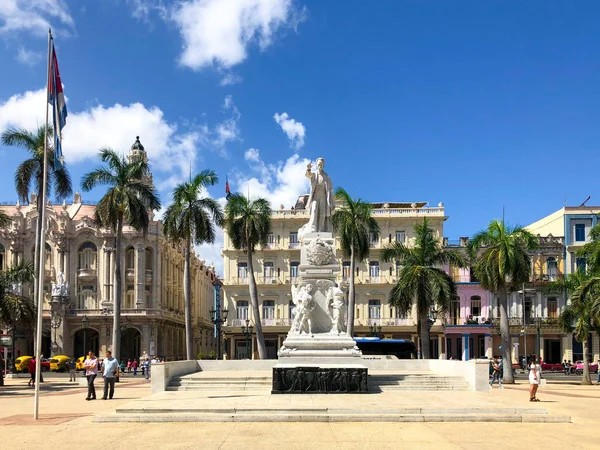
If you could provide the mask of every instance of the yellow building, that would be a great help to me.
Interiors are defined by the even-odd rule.
[[[378,221],[381,231],[379,238],[372,240],[369,258],[356,266],[356,293],[355,334],[360,337],[377,333],[389,338],[416,339],[416,318],[402,319],[387,302],[388,294],[396,279],[397,269],[394,263],[384,262],[381,258],[381,250],[387,244],[396,240],[410,244],[414,237],[414,226],[427,217],[441,243],[443,234],[443,224],[446,219],[442,202],[436,207],[429,207],[424,203],[373,203],[373,215]],[[291,324],[291,284],[296,281],[300,259],[300,245],[298,239],[298,229],[308,221],[309,213],[304,208],[308,196],[302,196],[294,209],[272,211],[272,233],[265,248],[257,249],[254,255],[255,276],[257,281],[261,319],[269,358],[277,358],[277,352],[286,336]],[[230,238],[225,234],[223,251],[224,265],[223,307],[229,310],[228,320],[224,327],[225,339],[225,352],[230,359],[243,359],[250,355],[257,357],[254,334],[248,341],[248,353],[246,349],[246,338],[241,328],[253,322],[248,286],[248,267],[246,254],[233,248]],[[441,325],[436,324],[432,329],[434,356],[443,351],[443,331]],[[349,278],[350,262],[342,257],[339,248],[337,252],[340,269],[339,283]]]

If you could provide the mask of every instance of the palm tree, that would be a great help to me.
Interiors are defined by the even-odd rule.
[[[569,296],[570,302],[559,316],[559,326],[567,333],[572,333],[577,341],[582,343],[583,351],[583,372],[581,384],[591,384],[591,379],[589,371],[588,344],[589,335],[600,326],[600,318],[593,313],[594,307],[598,304],[600,291],[600,283],[594,281],[595,278],[588,276],[583,270],[579,270],[574,273],[568,275],[564,278],[548,283],[545,289],[547,293],[565,293]]]
[[[443,316],[448,312],[452,301],[456,295],[456,287],[452,277],[443,270],[444,265],[455,267],[466,267],[468,263],[462,254],[455,250],[444,250],[434,231],[429,225],[429,221],[426,217],[421,224],[415,225],[415,241],[413,246],[409,247],[400,242],[391,243],[384,248],[382,256],[385,262],[395,261],[402,266],[398,274],[398,281],[389,293],[389,303],[397,308],[402,318],[410,315],[414,303],[416,308],[421,345],[421,354],[423,359],[430,359],[430,314],[433,309],[437,308],[436,314]]]
[[[335,199],[342,204],[334,212],[332,218],[332,227],[340,239],[340,244],[343,255],[350,259],[350,270],[348,312],[347,333],[353,337],[354,325],[355,297],[355,271],[356,263],[364,261],[369,256],[370,248],[370,237],[377,238],[380,231],[378,223],[372,216],[372,205],[359,199],[355,200],[340,186],[335,192]]]
[[[39,215],[42,209],[42,199],[44,155],[44,143],[47,138],[47,186],[46,191],[49,199],[52,190],[57,201],[61,201],[72,195],[72,185],[70,175],[65,165],[56,164],[54,154],[52,142],[53,131],[52,127],[48,127],[47,137],[45,127],[39,127],[36,131],[32,132],[24,129],[10,128],[2,134],[1,139],[3,145],[23,148],[30,154],[30,158],[22,162],[17,168],[15,175],[15,186],[20,201],[28,203],[32,184],[37,195],[36,206]],[[39,237],[41,233],[42,224],[41,220],[37,220],[36,238],[34,248],[34,268],[37,275],[39,260]],[[34,298],[38,293],[37,283],[37,276],[34,281]]]
[[[137,231],[141,231],[146,235],[150,222],[149,213],[160,208],[160,202],[154,187],[147,177],[150,172],[149,164],[145,158],[133,158],[128,161],[111,149],[105,148],[100,151],[99,157],[101,161],[107,164],[85,175],[82,179],[82,189],[87,192],[101,185],[108,186],[108,191],[100,200],[95,210],[95,221],[98,226],[111,227],[115,234],[115,285],[113,299],[113,328],[112,351],[114,357],[118,360],[120,353],[120,314],[123,288],[121,267],[123,226],[125,222]]]
[[[193,359],[193,336],[191,302],[191,281],[190,270],[191,248],[192,243],[198,245],[205,243],[214,243],[215,237],[215,224],[220,227],[223,225],[224,217],[222,209],[217,201],[209,197],[201,197],[208,186],[213,186],[219,181],[215,172],[211,170],[204,170],[188,182],[178,184],[173,193],[173,202],[166,211],[163,217],[163,231],[168,238],[175,242],[184,241],[185,249],[184,276],[184,294],[186,337],[186,353],[188,361]]]
[[[251,200],[240,194],[232,194],[225,207],[225,226],[234,248],[240,250],[246,250],[248,259],[249,292],[252,306],[259,358],[266,359],[266,350],[259,311],[257,287],[253,267],[253,254],[257,245],[266,246],[271,229],[271,207],[269,201],[263,198],[259,198]]]
[[[481,231],[474,236],[470,242],[470,251],[475,258],[474,273],[483,288],[495,293],[498,297],[500,313],[500,330],[503,355],[502,359],[505,366],[512,367],[509,320],[508,319],[508,294],[530,278],[531,266],[528,251],[535,249],[538,244],[537,238],[528,231],[519,226],[512,227],[505,224],[503,220],[492,220],[486,230]],[[503,383],[514,383],[512,370],[503,370]]]
[[[0,209],[0,228],[4,228],[9,226],[12,221],[12,220],[9,215],[4,212],[4,211]]]
[[[30,261],[25,261],[4,271],[0,271],[0,324],[9,325],[12,331],[12,353],[14,361],[15,347],[15,332],[17,324],[26,324],[33,325],[36,315],[36,308],[32,300],[21,295],[21,291],[13,289],[15,284],[21,285],[24,283],[31,283],[34,279],[34,272],[33,265]],[[0,376],[0,386],[3,386],[3,376]]]

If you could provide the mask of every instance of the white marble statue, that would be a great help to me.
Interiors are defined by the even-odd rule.
[[[69,286],[68,282],[65,282],[63,272],[59,272],[57,276],[57,283],[51,283],[51,296],[68,296]]]
[[[300,334],[304,332],[312,335],[312,312],[315,308],[316,304],[311,294],[312,292],[312,284],[309,284],[299,287],[292,286],[292,300],[295,306],[295,312],[293,315],[293,321],[291,329],[291,334]]]
[[[327,293],[327,297],[328,313],[332,324],[330,334],[337,334],[345,332],[344,316],[345,298],[344,292],[338,287],[331,287]]]
[[[332,232],[331,216],[335,208],[333,186],[330,178],[324,170],[325,159],[321,158],[316,159],[317,168],[317,172],[312,172],[312,164],[308,163],[305,175],[311,182],[311,189],[307,205],[310,213],[310,218],[309,223],[302,227],[303,234],[310,232]]]

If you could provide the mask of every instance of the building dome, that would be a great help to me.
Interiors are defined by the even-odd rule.
[[[143,151],[145,150],[139,139],[139,136],[136,136],[136,140],[133,145],[132,144],[131,150],[136,150]]]

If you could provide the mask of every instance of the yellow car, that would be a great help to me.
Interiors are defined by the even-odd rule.
[[[68,370],[67,362],[69,361],[70,357],[63,355],[57,355],[53,357],[52,357],[50,361],[50,370],[52,371],[59,372],[63,372]]]
[[[21,356],[16,359],[15,364],[15,370],[18,372],[28,372],[28,362],[34,357],[30,356]]]
[[[81,356],[83,357],[79,357],[76,361],[76,369],[77,371],[82,370],[84,369],[83,365],[86,358],[85,356]]]

